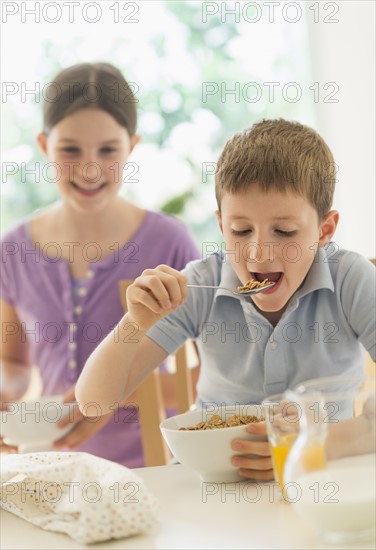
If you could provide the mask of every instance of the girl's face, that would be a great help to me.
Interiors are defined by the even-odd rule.
[[[221,230],[224,236],[226,247],[232,267],[243,284],[250,279],[262,280],[266,278],[277,283],[268,290],[252,297],[253,302],[264,314],[266,318],[279,318],[291,297],[302,284],[313,262],[317,248],[325,246],[330,240],[335,231],[338,220],[338,212],[330,211],[321,222],[317,213],[307,199],[289,192],[283,193],[272,190],[266,193],[253,183],[249,190],[236,194],[227,194],[222,198],[221,213],[217,213]]]
[[[105,208],[116,196],[122,184],[123,176],[123,169],[131,152],[140,138],[136,135],[131,138],[126,129],[122,126],[106,111],[88,108],[80,110],[64,118],[52,128],[48,136],[39,133],[38,140],[42,150],[50,163],[56,163],[57,181],[59,190],[64,200],[76,210],[83,212],[97,212]]]

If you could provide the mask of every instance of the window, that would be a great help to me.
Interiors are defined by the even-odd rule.
[[[287,10],[283,3],[273,8],[265,2],[203,2],[187,1],[123,2],[67,2],[20,2],[17,13],[6,13],[3,31],[8,53],[3,60],[3,231],[19,219],[56,199],[56,186],[37,148],[35,138],[41,127],[44,86],[62,68],[81,61],[108,60],[121,69],[128,81],[133,83],[139,103],[139,130],[143,139],[131,156],[124,177],[124,196],[144,207],[164,210],[180,217],[190,225],[199,241],[220,239],[213,213],[216,208],[213,185],[216,160],[226,141],[236,132],[265,117],[286,117],[315,126],[314,102],[307,43],[306,15],[301,2],[290,2]]]

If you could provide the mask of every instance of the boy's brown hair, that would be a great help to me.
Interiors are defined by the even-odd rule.
[[[110,114],[121,126],[125,127],[131,137],[135,134],[137,123],[136,99],[129,85],[119,70],[109,63],[82,63],[74,65],[63,70],[47,85],[44,95],[43,116],[43,132],[47,135],[52,128],[64,118],[83,108],[94,108],[103,110]]]
[[[335,185],[335,165],[332,153],[325,142],[315,130],[300,123],[277,119],[275,120],[264,120],[237,134],[227,142],[218,160],[215,178],[216,197],[219,210],[223,196],[227,193],[232,194],[247,191],[252,183],[257,183],[263,191],[275,190],[285,192],[289,191],[304,196],[317,211],[320,219],[331,210]]]

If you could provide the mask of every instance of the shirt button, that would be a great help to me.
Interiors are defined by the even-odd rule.
[[[75,360],[71,359],[70,361],[69,359],[68,366],[71,370],[72,369],[76,368],[77,364],[77,362]]]
[[[88,270],[86,274],[86,278],[90,279],[93,278],[94,274],[94,271],[92,270]]]
[[[277,347],[277,343],[278,342],[274,341],[272,342],[271,343],[271,347],[274,351]]]
[[[70,350],[73,350],[77,348],[77,343],[75,342],[69,342],[68,346]]]
[[[85,296],[87,293],[87,289],[84,287],[80,287],[78,290],[78,295],[81,296]]]
[[[74,312],[78,315],[81,314],[82,311],[82,307],[81,306],[77,306],[74,308]]]

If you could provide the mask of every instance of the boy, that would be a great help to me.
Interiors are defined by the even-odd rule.
[[[339,213],[331,208],[335,184],[334,163],[331,152],[321,137],[313,130],[300,124],[281,120],[261,121],[228,141],[219,159],[216,176],[217,217],[227,250],[190,263],[182,274],[164,265],[145,271],[127,291],[128,312],[118,326],[116,339],[110,333],[88,360],[77,386],[76,396],[81,405],[96,400],[106,412],[132,392],[148,373],[189,338],[196,339],[202,364],[197,390],[199,407],[209,404],[260,403],[265,396],[281,392],[307,379],[338,374],[360,374],[363,368],[365,347],[375,360],[375,301],[374,268],[369,261],[355,253],[341,250],[331,241],[338,222]],[[273,479],[268,442],[237,441],[232,446],[237,453],[232,464],[239,466],[241,475],[257,480]],[[216,285],[234,289],[251,279],[262,280],[266,278],[276,283],[273,287],[250,298],[237,297],[223,290],[207,289],[187,289],[187,284]],[[266,433],[262,423],[248,425],[249,432]]]

